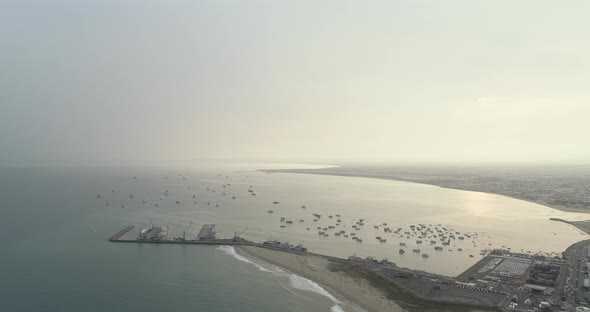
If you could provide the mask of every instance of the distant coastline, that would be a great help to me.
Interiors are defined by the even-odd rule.
[[[367,167],[347,167],[346,166],[317,169],[261,169],[257,171],[268,173],[291,173],[325,175],[351,177],[382,179],[437,186],[443,188],[486,193],[504,196],[537,204],[562,211],[580,213],[590,213],[590,202],[585,202],[586,198],[579,200],[568,199],[568,193],[556,191],[550,196],[543,192],[545,187],[538,186],[538,178],[531,179],[529,175],[524,178],[511,176],[507,178],[499,174],[495,175],[488,171],[486,176],[472,169],[472,172],[464,173],[458,170],[434,168],[435,174],[428,173],[428,168],[407,168],[403,167],[389,168]],[[570,180],[562,183],[563,177],[559,177],[561,183],[575,184]],[[590,178],[583,181],[590,183]],[[559,202],[572,203],[567,205]]]
[[[558,218],[550,218],[551,221],[562,222],[570,225],[585,233],[590,235],[590,220],[580,221],[569,221]]]

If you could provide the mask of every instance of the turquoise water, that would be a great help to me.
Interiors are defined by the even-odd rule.
[[[96,200],[97,189],[110,188],[118,181],[128,182],[130,172],[122,170],[55,169],[0,169],[0,192],[1,204],[0,235],[3,239],[0,272],[0,311],[247,311],[330,311],[335,304],[329,298],[310,291],[294,288],[288,275],[283,276],[263,271],[253,264],[238,260],[217,247],[116,244],[107,242],[108,236],[125,226],[145,217],[142,212],[106,206]]]

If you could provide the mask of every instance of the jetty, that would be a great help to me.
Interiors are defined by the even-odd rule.
[[[116,233],[109,238],[109,241],[114,242],[118,241],[121,237],[136,227],[132,225],[129,225],[120,231]]]
[[[201,245],[236,245],[257,246],[261,247],[261,244],[256,243],[242,239],[238,240],[230,239],[223,239],[201,240],[177,240],[173,239],[159,240],[144,240],[122,239],[117,239],[115,240],[110,240],[108,241],[119,243],[134,243],[157,244],[178,244]]]
[[[185,239],[185,237],[167,238],[164,236],[159,236],[148,238],[144,236],[130,237],[129,235],[125,236],[136,227],[131,224],[113,235],[108,239],[110,242],[119,243],[155,244],[171,244],[194,245],[211,245],[254,246],[263,248],[300,254],[307,254],[307,249],[301,245],[292,245],[288,243],[274,240],[268,240],[261,243],[253,242],[245,239],[239,236],[244,230],[239,233],[235,233],[233,238],[216,238],[215,233],[215,224],[204,224],[195,239]],[[155,228],[162,229],[167,227],[155,227],[151,226],[148,228],[139,231],[149,231]]]
[[[198,235],[197,234],[197,238],[199,241],[206,240],[210,240],[215,239],[215,224],[207,224],[203,225]]]
[[[123,237],[135,228],[135,226],[130,225],[119,231],[113,235],[108,239],[110,242],[121,243],[136,243],[159,244],[180,244],[203,245],[239,245],[262,246],[262,244],[252,242],[236,235],[232,238],[215,238],[215,224],[204,224],[202,227],[196,239],[172,238],[148,239],[144,239],[128,237]]]

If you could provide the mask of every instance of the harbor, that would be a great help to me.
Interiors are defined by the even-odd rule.
[[[510,227],[494,218],[476,222],[477,216],[457,199],[467,194],[439,194],[443,190],[396,184],[386,181],[369,181],[374,184],[356,183],[343,186],[351,197],[378,191],[380,200],[345,200],[337,204],[331,199],[340,192],[332,186],[340,183],[336,177],[304,175],[297,178],[314,184],[316,188],[303,187],[293,197],[285,188],[291,189],[298,186],[288,179],[274,175],[262,175],[258,173],[218,173],[202,174],[186,172],[174,174],[161,174],[154,176],[132,175],[122,178],[121,182],[95,192],[96,203],[111,213],[126,215],[149,214],[137,227],[144,228],[149,226],[148,219],[169,227],[158,231],[167,232],[166,242],[172,237],[180,241],[209,240],[204,238],[207,234],[197,235],[204,224],[216,224],[215,237],[232,240],[234,231],[241,231],[245,224],[253,229],[246,234],[249,240],[259,242],[272,238],[299,244],[335,257],[345,258],[356,252],[361,257],[372,256],[389,259],[401,266],[451,276],[457,276],[482,258],[491,250],[500,248],[533,255],[556,256],[583,235],[573,227],[547,219],[562,216],[550,212],[542,219],[540,215],[528,224],[519,222],[524,219],[515,216],[510,218]],[[510,215],[527,208],[528,204],[510,199],[493,198],[499,208],[511,206]],[[416,191],[428,191],[428,198],[435,198],[432,203],[420,204],[406,210],[399,198],[408,197],[410,201],[421,202]],[[522,231],[516,236],[511,233],[520,228],[543,228],[547,231]],[[467,206],[477,207],[484,198],[477,196]],[[119,240],[136,240],[136,236],[122,235]],[[435,218],[427,217],[430,210],[438,211]],[[458,215],[462,219],[472,219],[468,222],[459,222]],[[147,188],[137,187],[141,183],[147,183]],[[192,236],[182,233],[189,230],[193,231]],[[187,227],[192,220],[200,223]],[[458,193],[444,189],[444,193]],[[133,216],[126,222],[134,222]],[[149,235],[159,236],[155,231]],[[380,188],[388,189],[384,194]],[[361,206],[368,209],[359,210]]]
[[[199,233],[195,239],[186,239],[182,237],[172,238],[167,238],[165,234],[161,235],[163,227],[158,227],[152,226],[140,230],[138,235],[135,239],[130,236],[129,233],[137,227],[129,225],[109,238],[109,242],[124,243],[140,243],[163,244],[183,244],[206,245],[248,245],[257,246],[262,244],[257,244],[242,238],[235,234],[233,238],[216,238],[214,234],[215,224],[205,224],[201,229]],[[153,236],[149,236],[153,231],[157,231],[159,235]]]
[[[235,246],[239,245],[246,246],[253,246],[270,249],[298,253],[306,253],[308,249],[300,245],[293,245],[283,241],[269,239],[259,243],[253,242],[239,236],[247,229],[244,229],[241,233],[236,232],[232,238],[219,238],[215,236],[215,224],[204,224],[195,239],[186,239],[186,230],[181,237],[167,238],[167,228],[165,227],[151,225],[143,229],[140,229],[136,238],[133,238],[133,233],[130,233],[137,227],[130,225],[112,235],[108,240],[115,243],[136,243],[159,244],[210,245],[226,245]]]
[[[302,245],[292,245],[288,243],[270,239],[262,242],[255,242],[239,237],[247,228],[229,238],[218,238],[215,234],[216,224],[204,224],[195,237],[186,236],[188,229],[184,231],[182,237],[167,237],[167,227],[151,225],[138,231],[137,237],[133,238],[135,226],[129,225],[109,238],[110,242],[127,243],[170,244],[248,246],[293,253],[301,256],[320,257],[326,259],[336,267],[358,270],[367,276],[378,279],[390,285],[394,285],[415,297],[425,301],[485,308],[498,308],[504,311],[527,311],[527,309],[546,306],[570,310],[578,303],[583,303],[588,299],[574,294],[582,291],[590,283],[583,279],[590,260],[590,240],[577,243],[564,252],[562,257],[553,257],[535,256],[524,253],[513,253],[508,250],[494,250],[457,277],[453,277],[400,267],[387,259],[379,259],[372,257],[363,258],[353,255],[346,259],[310,252]],[[566,277],[564,274],[573,270],[581,272]]]
[[[332,201],[319,198],[323,194],[334,194],[331,188],[323,188],[302,200],[298,196],[290,198],[264,184],[248,175],[216,175],[204,180],[182,175],[175,177],[177,186],[167,184],[171,178],[164,176],[164,185],[160,185],[160,177],[152,178],[161,192],[120,191],[115,189],[97,194],[97,201],[111,203],[116,207],[123,205],[131,211],[155,211],[157,224],[141,222],[129,226],[114,234],[109,240],[113,242],[159,244],[211,245],[288,269],[284,260],[291,257],[305,262],[311,258],[330,265],[328,271],[337,268],[379,284],[378,288],[405,294],[405,300],[411,297],[411,302],[463,308],[449,311],[469,311],[469,307],[484,311],[508,311],[534,309],[547,302],[555,307],[560,306],[559,286],[551,295],[538,295],[553,288],[539,284],[556,264],[542,265],[537,263],[543,259],[562,258],[562,251],[585,235],[572,227],[548,220],[556,214],[551,211],[543,221],[533,222],[528,226],[543,227],[544,231],[523,232],[509,240],[503,227],[490,228],[496,221],[489,219],[476,225],[455,220],[451,211],[432,218],[423,217],[413,210],[401,209],[393,197],[377,205],[374,201],[346,201],[335,206]],[[372,188],[365,184],[354,184],[351,194],[371,192]],[[495,197],[494,200],[524,209],[529,204]],[[432,209],[457,204],[438,197],[436,205],[428,204]],[[570,295],[567,299],[569,308],[587,299]],[[461,220],[476,217],[459,206]],[[404,188],[403,195],[412,194],[412,185],[396,185]],[[303,180],[329,180],[333,178],[305,176]],[[477,207],[479,200],[489,199],[476,197],[470,206]],[[363,205],[373,209],[362,210],[362,216],[356,207]],[[383,210],[375,208],[387,207],[386,203],[393,203],[393,207]],[[508,230],[512,231],[520,227],[517,223]],[[120,192],[121,203],[115,200]],[[387,187],[390,192],[398,189]],[[432,192],[442,191],[428,188]],[[311,272],[307,277],[313,279]]]

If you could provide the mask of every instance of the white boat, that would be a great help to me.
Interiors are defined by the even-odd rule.
[[[154,227],[150,225],[149,227],[140,230],[140,231],[138,235],[138,239],[143,240],[141,239],[146,239],[148,234],[153,228]]]

